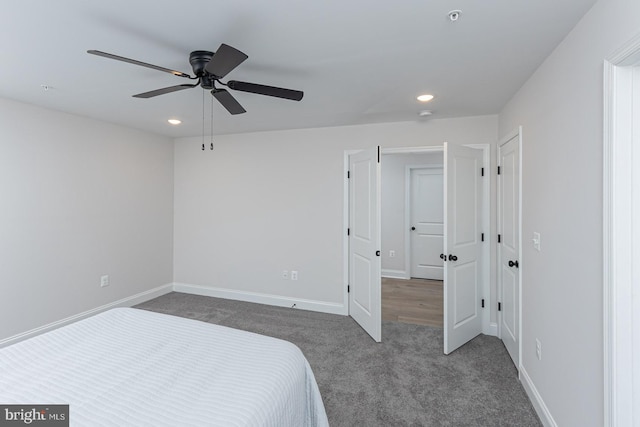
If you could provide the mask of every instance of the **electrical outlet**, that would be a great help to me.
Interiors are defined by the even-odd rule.
[[[535,340],[536,344],[536,355],[539,361],[540,359],[541,361],[541,342],[537,339]]]
[[[287,279],[289,278],[289,274],[287,270],[283,270],[282,273],[282,279],[286,280]]]
[[[101,287],[105,287],[110,285],[110,282],[109,275],[102,275],[100,279],[100,285]]]
[[[292,270],[291,273],[291,280],[298,280],[298,271]]]
[[[389,253],[389,257],[391,258],[393,258],[397,255],[396,254],[395,250],[390,250]]]

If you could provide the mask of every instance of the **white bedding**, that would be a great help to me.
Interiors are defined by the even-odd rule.
[[[71,426],[272,426],[276,427],[328,426],[325,410],[312,370],[298,347],[286,341],[212,324],[130,308],[117,308],[16,344],[0,350],[0,404],[70,404]]]

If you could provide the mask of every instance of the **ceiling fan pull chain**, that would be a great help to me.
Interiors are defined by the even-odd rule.
[[[213,142],[213,138],[214,126],[213,119],[214,121],[213,112],[214,106],[213,97],[211,97],[211,125],[210,123],[211,128],[211,132],[210,136],[211,140],[210,149],[212,150],[214,149]],[[204,95],[204,90],[203,92],[203,97]]]
[[[205,101],[205,97],[204,92],[203,90],[202,101],[202,149],[204,152],[205,148]]]

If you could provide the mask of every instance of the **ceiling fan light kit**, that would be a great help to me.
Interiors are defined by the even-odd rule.
[[[301,91],[233,80],[224,83],[220,80],[247,59],[247,55],[237,49],[222,43],[216,52],[197,50],[190,53],[189,60],[194,76],[178,71],[132,59],[96,50],[88,50],[87,53],[157,70],[181,77],[197,81],[192,84],[183,84],[159,89],[134,95],[132,97],[145,99],[199,86],[210,91],[211,95],[232,115],[241,114],[247,112],[227,89],[217,88],[216,83],[233,90],[296,101],[300,101],[305,93]]]

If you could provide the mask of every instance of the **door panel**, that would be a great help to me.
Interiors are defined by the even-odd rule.
[[[353,294],[352,296],[353,304],[357,306],[359,310],[368,315],[371,313],[371,289],[367,286],[358,286],[361,284],[367,284],[371,282],[372,260],[355,253],[353,256],[353,281],[354,285],[352,290]]]
[[[443,168],[418,168],[410,170],[410,224],[413,228],[410,234],[411,245],[410,250],[410,277],[438,280],[443,280],[443,263],[439,256],[443,249],[443,217],[444,213],[443,204]]]
[[[505,266],[502,270],[502,296],[501,300],[502,312],[502,335],[503,339],[510,340],[516,343],[518,334],[517,332],[516,305],[516,290],[517,278],[512,268]]]
[[[480,264],[482,223],[481,212],[482,189],[481,172],[483,154],[481,150],[445,144],[444,202],[445,248],[444,253],[447,259],[444,270],[444,353],[448,354],[481,333],[482,329],[482,320],[480,290]]]
[[[519,168],[520,157],[519,150],[519,134],[505,143],[499,146],[499,164],[501,171],[498,177],[498,231],[502,238],[498,246],[499,272],[498,276],[499,290],[499,300],[501,304],[501,312],[499,312],[500,335],[517,369],[519,364],[519,267],[509,266],[509,261],[519,261]]]
[[[479,194],[477,194],[476,188],[480,183],[480,168],[482,164],[482,159],[476,156],[482,154],[479,150],[471,149],[467,149],[472,151],[471,157],[464,157],[459,154],[452,159],[453,169],[452,174],[454,186],[452,189],[453,200],[452,213],[458,216],[468,216],[468,220],[454,221],[453,226],[453,243],[457,249],[465,248],[473,249],[478,240],[480,223],[478,220],[480,215],[479,206]]]
[[[380,245],[380,178],[379,147],[362,151],[349,157],[349,168],[350,172],[349,187],[349,227],[351,231],[349,239],[349,313],[375,341],[381,342],[381,259],[379,255]]]
[[[462,326],[465,322],[474,320],[479,314],[479,310],[477,302],[479,298],[477,293],[478,287],[477,281],[479,276],[476,262],[472,262],[465,265],[458,266],[455,270],[455,276],[454,280],[456,304],[454,306],[454,328]]]

